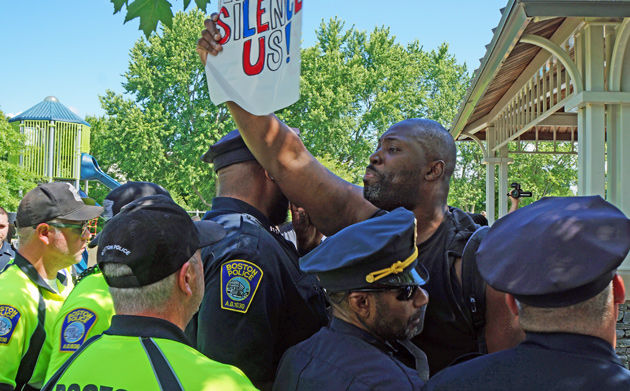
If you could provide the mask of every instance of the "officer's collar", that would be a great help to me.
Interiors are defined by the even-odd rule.
[[[37,271],[33,265],[24,257],[18,252],[15,253],[14,264],[34,283],[40,287],[53,293],[58,294],[56,291],[52,290],[50,286],[48,285]],[[67,286],[67,277],[62,270],[57,273],[57,279],[65,286]]]
[[[552,350],[562,351],[587,356],[605,358],[619,365],[622,365],[620,360],[611,344],[600,338],[588,335],[565,333],[550,333],[526,332],[526,340],[520,343],[524,347],[529,347],[534,346]]]
[[[334,316],[333,316],[331,320],[329,328],[334,331],[354,336],[370,344],[387,353],[392,354],[396,353],[398,351],[389,343],[384,342],[367,331]]]
[[[174,324],[164,319],[144,316],[124,315],[114,315],[112,319],[110,328],[105,331],[104,334],[137,337],[142,337],[166,339],[182,343],[192,347],[192,345],[185,333],[178,327]]]
[[[212,202],[212,210],[208,213],[213,214],[212,211],[218,210],[239,213],[245,213],[254,217],[260,224],[264,228],[275,234],[279,234],[278,229],[272,225],[268,218],[260,211],[251,205],[241,200],[229,197],[215,197]]]

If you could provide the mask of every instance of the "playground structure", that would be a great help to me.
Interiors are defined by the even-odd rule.
[[[61,181],[72,183],[77,190],[81,190],[80,181],[84,180],[84,191],[88,192],[88,181],[96,179],[111,189],[121,185],[101,170],[96,161],[89,153],[90,149],[90,125],[62,104],[53,96],[48,96],[41,102],[20,114],[10,119],[9,123],[26,136],[26,142],[23,152],[18,156],[11,156],[10,161],[25,168],[46,182]]]
[[[514,160],[508,155],[519,153],[569,153],[578,155],[578,195],[600,195],[623,211],[626,215],[630,215],[630,101],[630,52],[628,48],[630,35],[630,1],[556,0],[510,0],[502,11],[502,17],[478,69],[450,130],[455,140],[472,139],[482,148],[486,166],[486,208],[490,224],[495,220],[495,199],[498,198],[498,218],[507,213],[508,165]],[[626,258],[619,270],[626,282],[630,281],[630,259]],[[498,165],[498,185],[495,179],[495,169]],[[551,146],[543,151],[541,147],[545,142]]]

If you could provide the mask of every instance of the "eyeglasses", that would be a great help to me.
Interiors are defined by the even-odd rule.
[[[398,291],[396,299],[400,301],[407,301],[412,299],[415,293],[419,287],[418,285],[406,285],[406,286],[386,288],[385,287],[381,288],[376,288],[356,289],[351,291],[356,292],[379,292],[394,291]]]
[[[82,235],[89,227],[89,221],[84,222],[86,223],[80,224],[61,223],[59,222],[49,222],[45,224],[49,224],[48,225],[60,228],[70,228],[75,230],[75,231],[78,235]]]

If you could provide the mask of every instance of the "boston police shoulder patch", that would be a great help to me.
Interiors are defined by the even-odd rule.
[[[98,318],[94,312],[88,309],[82,308],[77,308],[66,315],[63,321],[61,332],[60,352],[75,352],[85,341],[87,335]]]
[[[223,264],[221,268],[221,308],[228,310],[244,313],[247,312],[263,276],[263,272],[260,267],[250,262],[243,260],[232,260]]]
[[[11,306],[7,305],[0,305],[0,344],[8,344],[20,318],[21,314],[17,309]]]

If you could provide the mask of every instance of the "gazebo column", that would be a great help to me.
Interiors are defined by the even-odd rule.
[[[492,151],[495,145],[495,137],[496,131],[494,125],[490,125],[486,130],[486,155],[484,161],[486,168],[486,218],[491,226],[495,220],[495,163],[494,158],[496,154]]]
[[[626,18],[617,31],[616,38],[608,69],[609,81],[609,90],[613,93],[621,93],[620,98],[614,103],[608,105],[607,124],[608,168],[607,172],[608,186],[607,199],[628,216],[630,216],[630,100],[625,96],[630,90],[630,52],[628,48],[630,36],[630,19]],[[624,279],[627,287],[630,283],[630,256],[628,256],[617,271]],[[630,300],[630,290],[626,290],[626,300]]]
[[[499,155],[500,159],[498,175],[499,184],[498,188],[499,196],[498,198],[499,202],[499,218],[500,218],[506,215],[508,210],[508,198],[506,195],[508,192],[508,163],[512,161],[508,157],[508,146],[506,145],[499,150]]]
[[[586,102],[578,107],[578,195],[596,195],[605,196],[605,117],[605,103]],[[605,92],[604,53],[604,41],[603,26],[588,24],[580,34],[576,34],[575,49],[576,64],[580,70],[583,78],[585,92]]]

